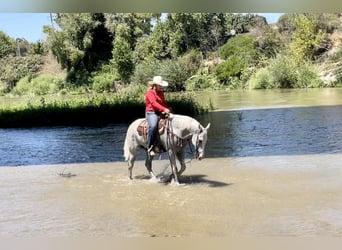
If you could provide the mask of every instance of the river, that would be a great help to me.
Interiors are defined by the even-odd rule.
[[[342,151],[342,110],[340,106],[342,102],[342,89],[306,89],[300,90],[239,91],[215,92],[201,93],[198,99],[205,103],[210,100],[218,110],[197,118],[204,126],[210,122],[211,126],[206,157],[233,157],[279,155],[313,154],[320,153],[337,153]],[[63,127],[20,129],[0,129],[0,166],[16,166],[92,162],[110,162],[123,161],[122,150],[127,124],[114,124],[103,127]]]
[[[308,89],[302,90],[239,91],[201,93],[198,97],[203,102],[210,100],[217,110],[196,118],[204,125],[211,123],[206,154],[207,158],[201,161],[193,160],[187,163],[187,168],[180,180],[181,186],[150,181],[143,162],[143,155],[139,158],[133,171],[133,181],[127,178],[127,166],[122,157],[122,147],[127,124],[110,125],[103,127],[66,127],[0,130],[0,172],[0,237],[77,237],[81,236],[152,237],[182,237],[186,236],[205,237],[283,236],[290,237],[316,236],[321,237],[342,236],[342,164],[341,142],[342,128],[342,89]],[[162,176],[170,173],[169,164],[165,155],[159,160],[153,161],[155,173]]]

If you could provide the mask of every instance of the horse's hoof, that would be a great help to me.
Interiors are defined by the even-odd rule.
[[[154,176],[150,178],[149,181],[155,183],[160,182],[160,178]]]
[[[182,183],[178,182],[180,181],[175,181],[172,177],[172,179],[170,184],[176,186],[183,186],[186,184]]]

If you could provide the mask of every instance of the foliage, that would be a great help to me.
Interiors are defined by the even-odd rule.
[[[138,99],[128,91],[123,94],[112,94],[108,95],[100,94],[89,94],[81,96],[62,96],[64,97],[49,96],[31,99],[26,103],[10,106],[0,107],[0,127],[21,127],[44,126],[75,126],[94,125],[98,126],[116,122],[130,122],[137,118],[144,117],[144,102],[143,100],[144,92],[141,92]],[[206,111],[207,109],[199,105],[190,94],[176,94],[167,96],[168,103],[172,107],[180,114],[195,116]],[[134,91],[141,87],[134,86],[138,88],[130,91]]]
[[[169,84],[167,90],[172,92],[173,91],[181,91],[185,90],[185,83],[187,79],[192,75],[185,70],[184,69],[184,65],[181,59],[176,59],[174,60],[163,60],[161,61],[155,60],[148,62],[144,62],[138,65],[137,66],[136,70],[132,79],[132,84],[146,84],[152,80],[153,76],[157,75],[161,75]]]
[[[268,89],[275,88],[275,82],[271,80],[271,76],[268,68],[261,68],[249,79],[248,84],[249,88],[252,89]]]
[[[0,80],[7,85],[7,90],[10,91],[16,84],[20,79],[25,77],[32,78],[36,76],[40,70],[43,62],[41,56],[35,55],[34,56],[20,57],[7,57],[0,60]]]
[[[68,75],[67,80],[77,85],[88,84],[88,78],[90,74],[98,69],[103,62],[107,62],[111,59],[112,43],[112,35],[105,26],[106,19],[102,13],[95,14],[87,13],[59,13],[55,19],[55,21],[58,25],[60,29],[54,29],[46,26],[45,31],[49,37],[49,46],[52,52],[57,58],[63,69],[67,69]]]
[[[129,44],[125,39],[121,37],[117,37],[115,40],[114,44],[113,57],[114,66],[115,66],[120,77],[124,82],[128,83],[131,76],[134,70],[133,55]]]
[[[164,22],[158,21],[155,26],[152,33],[147,37],[142,37],[138,40],[137,45],[135,51],[135,58],[138,63],[145,60],[149,61],[154,60],[159,60],[175,58],[181,53],[180,48],[181,35],[180,30],[170,28],[172,27],[171,23],[167,21]]]
[[[215,69],[215,73],[218,80],[222,83],[234,88],[240,85],[236,82],[240,80],[243,73],[248,67],[255,66],[259,57],[259,53],[257,49],[257,44],[256,40],[252,37],[248,35],[242,34],[243,35],[238,35],[228,40],[226,44],[220,48],[220,54],[222,58],[227,60],[218,65]]]
[[[161,75],[168,81],[169,85],[167,89],[169,90],[167,91],[184,91],[185,89],[185,81],[190,77],[189,73],[184,70],[184,67],[181,60],[180,59],[177,59],[173,60],[163,60],[161,63]]]
[[[187,73],[187,74],[191,76],[192,75],[201,67],[202,63],[203,57],[200,51],[196,50],[190,50],[180,58],[183,68]]]
[[[258,59],[259,54],[257,48],[258,45],[256,41],[252,36],[245,34],[241,35],[238,35],[230,39],[225,45],[220,48],[220,56],[224,59],[228,59],[233,56],[237,56],[243,58],[246,62],[246,63],[250,64],[254,62]]]
[[[15,55],[16,49],[16,45],[14,39],[11,38],[7,35],[4,32],[0,31],[0,59],[1,59],[10,55]]]
[[[257,44],[257,49],[261,55],[263,55],[267,57],[268,58],[272,58],[276,57],[277,54],[284,50],[284,46],[285,47],[280,34],[274,30],[269,26],[257,26],[252,29],[251,30],[250,35],[256,40]]]
[[[131,50],[134,50],[135,47],[139,38],[150,35],[152,30],[152,26],[151,21],[160,19],[160,13],[106,13],[105,17],[107,21],[107,26],[109,31],[117,36],[126,40],[129,45]]]
[[[29,77],[25,77],[20,80],[16,85],[11,92],[12,94],[17,95],[43,95],[55,93],[64,88],[65,84],[63,80],[63,79],[56,77],[48,75],[44,75],[43,74],[31,79]]]
[[[148,82],[152,80],[153,76],[157,75],[161,75],[161,66],[160,61],[156,60],[153,60],[149,61],[144,61],[137,65],[134,73],[131,80],[131,84],[145,84],[145,86]]]
[[[310,62],[317,64],[328,55],[326,51],[337,44],[337,38],[330,35],[340,27],[340,14],[328,13],[292,13],[282,15],[277,24],[278,29],[274,26],[268,26],[265,18],[254,14],[214,13],[60,13],[54,15],[54,26],[44,28],[48,40],[30,44],[24,39],[13,40],[0,30],[0,72],[1,92],[8,92],[17,85],[13,93],[49,93],[54,89],[38,83],[32,91],[26,89],[32,82],[40,72],[42,60],[38,55],[44,55],[50,50],[57,59],[61,67],[67,71],[63,93],[82,93],[115,91],[115,86],[119,81],[125,87],[138,84],[146,85],[154,75],[160,75],[171,84],[167,90],[171,92],[189,90],[246,87],[246,81],[252,88],[257,88],[321,86],[315,67]],[[342,71],[339,62],[332,70],[338,77]],[[211,61],[215,63],[207,68]]]
[[[30,49],[30,54],[42,55],[46,55],[48,53],[48,49],[47,44],[41,41],[38,41],[38,42],[31,44]]]
[[[263,68],[258,71],[251,78],[248,83],[250,88],[255,88],[257,89],[262,88],[266,89],[271,88],[300,88],[315,87],[319,87],[323,86],[323,82],[321,81],[315,68],[309,61],[302,61],[299,63],[291,58],[291,57],[283,55],[271,60],[270,64],[267,68]]]
[[[295,61],[299,62],[303,59],[307,59],[312,60],[315,52],[319,47],[321,42],[323,41],[323,32],[318,27],[316,19],[310,15],[297,15],[294,19],[295,26],[295,30],[292,35],[292,40],[289,45],[290,53]]]
[[[214,75],[210,74],[209,73],[207,69],[200,69],[196,74],[189,78],[186,82],[186,90],[189,91],[208,90],[217,90],[222,88],[222,86]]]
[[[229,85],[231,81],[235,78],[239,79],[241,76],[243,72],[247,67],[248,66],[246,61],[245,58],[242,58],[236,55],[232,55],[234,56],[230,56],[228,60],[224,62],[219,64],[215,69],[215,73],[218,80],[222,83],[226,85]]]
[[[115,84],[114,84],[116,80],[121,79],[120,78],[113,64],[108,64],[106,65],[102,65],[101,70],[93,74],[91,79],[92,83],[92,89],[96,92],[100,93],[103,92],[107,92],[116,91],[115,86]]]

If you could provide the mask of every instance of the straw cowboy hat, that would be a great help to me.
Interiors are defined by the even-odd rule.
[[[156,84],[161,86],[164,87],[168,86],[168,82],[164,81],[161,76],[154,76],[152,81],[149,81],[150,86],[151,85]]]

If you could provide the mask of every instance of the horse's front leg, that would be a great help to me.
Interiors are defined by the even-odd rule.
[[[153,156],[151,156],[147,153],[149,152],[147,152],[145,164],[145,168],[146,167],[149,174],[151,178],[152,179],[156,179],[156,177],[152,169],[152,164]]]
[[[175,155],[172,150],[169,150],[169,156],[171,167],[173,179],[176,184],[179,184],[178,176],[178,172],[176,163],[176,159]]]
[[[177,158],[180,163],[181,167],[181,168],[178,172],[178,177],[182,175],[181,174],[186,170],[186,165],[184,161],[184,155],[183,151],[181,151],[177,153]]]

